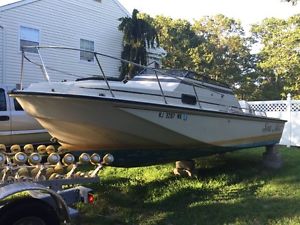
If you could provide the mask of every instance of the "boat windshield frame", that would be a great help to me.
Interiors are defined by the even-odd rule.
[[[223,82],[218,81],[213,79],[206,75],[200,75],[200,74],[193,71],[187,70],[166,69],[165,69],[155,69],[161,72],[160,73],[173,77],[187,78],[196,82],[203,82],[209,84],[216,85],[221,87],[230,89],[229,85]],[[136,75],[151,74],[146,69],[145,69]]]

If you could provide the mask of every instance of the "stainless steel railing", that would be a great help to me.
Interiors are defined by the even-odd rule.
[[[143,69],[149,69],[154,71],[160,91],[162,96],[165,103],[166,104],[168,104],[167,100],[162,87],[158,74],[158,72],[163,75],[162,72],[154,68],[149,67],[145,66],[126,60],[112,56],[105,54],[97,52],[86,50],[74,48],[58,46],[23,46],[22,49],[22,53],[21,74],[21,78],[20,80],[21,88],[23,87],[24,67],[24,59],[25,59],[41,67],[45,78],[49,83],[50,81],[50,77],[48,73],[42,56],[40,52],[40,49],[56,49],[67,50],[84,52],[93,54],[95,58],[100,71],[103,78],[112,97],[114,98],[115,96],[110,86],[107,78],[102,67],[99,59],[98,56],[101,56],[116,60],[133,65],[139,67]],[[36,49],[40,60],[40,64],[35,63],[32,61],[25,55],[26,53],[25,49],[29,49],[27,48],[32,48]]]
[[[24,59],[36,65],[37,66],[41,67],[45,80],[51,83],[51,79],[47,70],[48,67],[46,66],[40,50],[43,49],[53,49],[74,51],[83,52],[93,54],[100,71],[100,75],[99,76],[103,78],[110,93],[113,98],[115,98],[115,94],[110,85],[107,77],[100,62],[99,56],[100,56],[115,60],[135,66],[139,67],[139,68],[153,71],[164,103],[168,105],[167,97],[163,89],[160,79],[161,76],[171,76],[176,79],[181,81],[185,78],[175,75],[177,74],[170,74],[158,69],[142,65],[123,59],[109,55],[98,52],[69,47],[57,46],[23,46],[22,49],[21,75],[20,81],[20,85],[21,89],[23,88],[24,70]],[[196,89],[201,86],[201,88],[205,88],[210,89],[210,88],[197,83],[197,84],[191,80],[185,79],[184,82],[189,84],[192,86],[194,94],[196,98],[199,109],[202,109],[201,102],[198,94]],[[37,63],[30,59],[26,56],[26,52],[25,50],[31,48],[35,48],[41,63]],[[237,109],[238,110],[242,110],[241,108],[234,106],[230,106],[226,105],[218,104],[220,106],[226,107],[230,110],[228,107]],[[211,87],[211,91],[221,95],[224,95],[222,94],[212,88]],[[210,104],[207,101],[206,104]],[[215,103],[212,104],[216,105]],[[51,69],[54,70],[56,69]]]

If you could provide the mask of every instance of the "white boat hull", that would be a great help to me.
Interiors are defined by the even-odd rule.
[[[241,115],[203,110],[196,110],[164,105],[145,103],[140,103],[128,101],[104,98],[69,95],[33,93],[34,94],[20,93],[15,95],[22,106],[46,128],[53,137],[57,138],[60,144],[71,150],[134,150],[193,149],[197,150],[219,148],[246,148],[274,144],[279,142],[284,125],[284,121],[262,117]]]

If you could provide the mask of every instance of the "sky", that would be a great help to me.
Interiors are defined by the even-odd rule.
[[[267,17],[276,17],[285,19],[295,14],[300,13],[300,1],[297,6],[292,6],[291,3],[281,2],[281,0],[183,0],[119,0],[120,3],[131,13],[134,8],[138,9],[139,11],[152,15],[150,16],[161,15],[168,16],[174,18],[179,18],[186,19],[192,22],[194,19],[198,19],[204,16],[209,16],[217,14],[224,14],[225,16],[240,20],[245,27],[251,24],[258,23]]]
[[[120,3],[131,13],[134,8],[138,9],[139,11],[152,15],[150,16],[161,15],[168,16],[174,18],[179,18],[186,19],[192,22],[194,19],[198,19],[204,16],[209,16],[221,13],[228,17],[240,20],[244,26],[262,21],[264,18],[268,17],[287,18],[295,14],[300,13],[300,1],[297,6],[292,6],[291,3],[281,2],[281,0],[119,0]],[[0,5],[8,4],[17,0],[0,0]]]

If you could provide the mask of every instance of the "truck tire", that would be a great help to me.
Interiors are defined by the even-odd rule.
[[[6,205],[0,210],[0,224],[7,225],[59,225],[59,219],[54,209],[47,203],[41,200],[32,198],[27,198],[23,199],[20,199]]]

